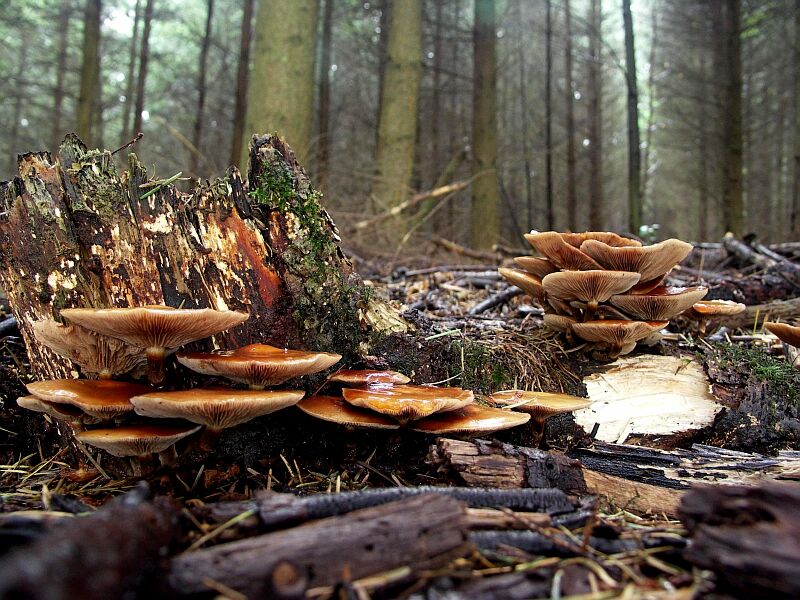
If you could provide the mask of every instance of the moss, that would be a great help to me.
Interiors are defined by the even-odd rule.
[[[768,387],[770,396],[777,396],[788,400],[790,405],[800,408],[800,370],[796,369],[785,360],[774,358],[761,349],[756,349],[733,345],[723,344],[717,344],[714,349],[719,367],[742,375],[745,381],[763,383]]]

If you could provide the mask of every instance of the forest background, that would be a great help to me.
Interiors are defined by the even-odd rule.
[[[75,131],[92,147],[119,148],[141,131],[145,136],[132,147],[155,177],[207,178],[222,175],[229,165],[242,165],[251,134],[278,130],[297,152],[352,249],[372,255],[418,252],[428,241],[443,238],[482,249],[497,243],[521,247],[521,232],[531,229],[594,229],[638,233],[653,239],[675,236],[694,241],[717,240],[727,231],[773,241],[800,240],[800,2],[794,0],[153,0],[7,0],[0,5],[0,180],[16,175],[16,153],[57,148],[66,132]],[[124,168],[124,151],[115,155]]]

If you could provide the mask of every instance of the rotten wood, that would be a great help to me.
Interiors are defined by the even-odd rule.
[[[714,571],[720,591],[726,591],[743,598],[800,598],[800,485],[793,483],[766,482],[754,487],[730,486],[704,486],[696,488],[686,495],[681,506],[681,519],[690,531],[692,541],[684,556],[697,566]]]
[[[21,155],[18,178],[0,185],[0,286],[6,291],[28,349],[32,372],[37,379],[69,376],[73,366],[41,346],[32,335],[31,322],[59,316],[61,308],[77,306],[99,307],[162,304],[178,307],[246,310],[252,316],[244,325],[215,337],[218,347],[235,347],[258,341],[284,346],[333,350],[352,355],[369,327],[405,330],[406,324],[392,311],[370,298],[357,274],[341,252],[336,227],[319,203],[319,196],[287,145],[275,136],[253,137],[247,186],[234,167],[221,179],[198,183],[191,193],[180,192],[170,180],[152,181],[134,154],[129,155],[128,172],[118,174],[109,151],[89,151],[76,136],[67,136],[56,158],[45,152]],[[211,342],[197,343],[196,348],[211,348]]]
[[[169,584],[176,594],[186,595],[211,591],[208,582],[215,582],[251,598],[268,597],[301,597],[310,587],[329,586],[406,566],[411,577],[423,570],[441,567],[456,558],[468,555],[474,549],[467,538],[467,517],[463,504],[447,496],[426,494],[321,520],[283,531],[253,537],[183,554],[172,559],[168,576]]]
[[[25,598],[31,600],[65,600],[76,598],[87,600],[101,600],[126,597],[146,597],[158,563],[177,530],[177,515],[166,502],[150,502],[148,487],[143,484],[139,488],[113,501],[90,516],[60,519],[39,539],[6,556],[0,566],[0,598]]]

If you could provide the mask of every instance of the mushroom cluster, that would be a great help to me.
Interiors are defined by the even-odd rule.
[[[318,394],[304,399],[296,406],[311,416],[350,427],[393,429],[404,427],[424,433],[474,435],[493,432],[523,424],[529,420],[529,415],[475,404],[473,391],[458,388],[411,385],[408,376],[392,371],[361,371],[349,370],[339,372],[329,379],[330,383],[341,386],[340,395]]]
[[[174,443],[206,427],[200,444],[206,447],[222,430],[295,404],[303,398],[305,392],[296,390],[263,390],[292,378],[324,370],[341,360],[338,354],[287,350],[262,344],[254,344],[237,350],[211,353],[177,353],[178,362],[202,374],[219,376],[250,386],[247,390],[220,387],[169,391],[154,388],[165,381],[164,359],[183,345],[213,335],[240,324],[249,317],[246,313],[205,309],[175,309],[160,305],[124,309],[64,309],[61,314],[74,324],[64,326],[53,321],[34,322],[34,333],[43,344],[80,366],[83,372],[98,374],[99,380],[65,379],[34,382],[27,386],[30,396],[18,399],[18,406],[47,414],[70,425],[78,441],[101,448],[115,456],[146,457],[157,452],[163,464],[171,464],[175,457]],[[113,377],[128,374],[135,378],[146,370],[150,385],[117,381]],[[140,461],[133,461],[134,474],[140,474]]]
[[[665,276],[693,249],[690,244],[674,238],[648,246],[610,232],[558,233],[560,232],[533,232],[525,235],[526,239],[541,256],[516,257],[515,261],[520,268],[499,268],[502,277],[534,298],[545,308],[544,322],[547,327],[575,336],[603,351],[611,358],[628,353],[633,350],[638,342],[649,338],[668,325],[670,319],[690,308],[707,294],[707,289],[702,287],[669,287],[664,284]]]

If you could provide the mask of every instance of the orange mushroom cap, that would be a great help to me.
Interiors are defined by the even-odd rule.
[[[135,395],[150,392],[152,388],[137,384],[108,380],[59,379],[55,380],[38,381],[26,385],[28,392],[40,399],[54,403],[69,404],[78,408],[90,415],[102,419],[111,419],[134,410],[130,400]]]
[[[400,425],[395,419],[372,411],[355,407],[346,402],[343,398],[323,395],[316,395],[306,398],[298,403],[297,407],[307,414],[320,419],[346,426],[385,429],[397,429]]]
[[[525,413],[517,413],[510,411],[473,404],[452,412],[446,412],[427,417],[412,424],[411,428],[415,431],[439,435],[444,434],[483,434],[501,430],[521,425],[530,420],[530,415]]]
[[[374,385],[364,388],[346,388],[342,391],[344,399],[355,406],[372,410],[382,414],[388,415],[402,422],[417,420],[437,412],[452,411],[471,404],[474,400],[474,395],[472,391],[458,388],[442,388],[426,386],[402,385],[393,386],[389,385]]]

